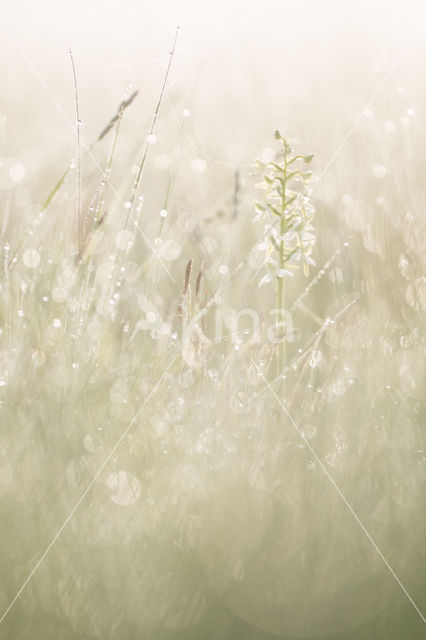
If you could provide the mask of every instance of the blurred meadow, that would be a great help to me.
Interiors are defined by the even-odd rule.
[[[426,60],[424,3],[313,0],[248,2],[83,2],[3,0],[0,6],[1,95],[0,100],[0,640],[259,640],[286,639],[415,640],[424,638],[426,603],[425,448]],[[294,161],[313,171],[296,184],[287,235],[279,235],[265,194],[257,187],[271,162],[281,171],[280,140],[273,135],[277,129],[304,159]],[[285,310],[285,352],[276,320],[275,310]],[[296,252],[284,260],[279,250],[290,241]],[[310,228],[305,213],[314,214]]]

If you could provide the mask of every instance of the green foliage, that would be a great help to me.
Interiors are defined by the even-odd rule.
[[[263,190],[262,202],[255,202],[254,206],[257,213],[254,221],[265,220],[265,240],[257,247],[265,251],[265,265],[268,271],[259,282],[259,286],[270,282],[276,285],[277,310],[284,310],[284,277],[293,275],[293,271],[302,263],[305,275],[309,275],[309,266],[314,264],[311,254],[315,241],[314,229],[311,223],[315,212],[310,200],[309,183],[312,177],[312,171],[304,171],[303,165],[311,162],[314,154],[304,155],[295,155],[291,142],[276,130],[275,138],[280,144],[276,160],[267,162],[257,161],[256,168],[262,175],[263,181],[257,186]],[[283,341],[278,356],[278,372],[282,370],[285,360],[285,345]]]
[[[315,212],[310,200],[309,183],[312,177],[312,171],[303,171],[303,164],[310,163],[314,156],[311,154],[304,156],[294,154],[292,144],[276,130],[275,137],[280,143],[277,161],[262,162],[258,160],[255,167],[262,175],[263,181],[256,186],[264,190],[262,201],[255,201],[254,206],[257,213],[255,221],[266,220],[265,241],[257,247],[266,251],[265,264],[269,271],[260,281],[259,286],[283,277],[287,275],[291,276],[301,262],[306,276],[309,272],[309,266],[314,264],[311,255],[315,240],[314,229],[311,223]],[[279,218],[279,226],[276,219]]]

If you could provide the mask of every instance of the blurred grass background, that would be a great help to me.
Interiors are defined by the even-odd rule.
[[[420,2],[264,2],[261,6],[219,3],[103,3],[3,2],[0,14],[3,87],[0,106],[1,291],[0,604],[4,612],[127,426],[136,419],[98,479],[1,625],[0,638],[191,638],[261,640],[274,637],[422,639],[424,624],[265,384],[274,354],[265,336],[269,311],[274,307],[273,289],[257,288],[259,261],[253,249],[263,230],[253,223],[253,200],[259,197],[250,166],[256,157],[270,157],[275,126],[291,137],[300,153],[315,151],[316,267],[308,280],[300,273],[288,282],[290,306],[330,258],[332,263],[293,313],[295,336],[290,346],[283,402],[423,614],[426,601],[424,542],[425,299],[424,274],[425,237],[425,114],[423,8]],[[75,56],[84,142],[92,142],[112,117],[130,83],[140,94],[123,115],[111,177],[104,208],[108,213],[95,245],[77,270],[69,253],[75,209],[75,171],[71,174],[38,224],[41,204],[76,154],[73,84],[67,44]],[[142,183],[140,225],[151,245],[130,225],[136,243],[125,252],[116,237],[124,223],[126,202],[154,112],[177,20],[181,33]],[[205,260],[202,296],[218,296],[206,320],[207,344],[182,348],[177,310],[187,261],[195,260],[191,283]],[[107,139],[82,160],[82,205],[85,212],[101,180],[111,139]],[[254,308],[266,320],[259,336],[232,336],[231,311]],[[215,344],[218,317],[226,334]],[[170,184],[166,219],[160,216]],[[151,251],[154,245],[172,278]],[[238,200],[235,207],[235,175],[239,172]]]

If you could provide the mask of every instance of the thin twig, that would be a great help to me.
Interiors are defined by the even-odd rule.
[[[123,100],[120,104],[116,114],[113,117],[108,124],[102,131],[99,135],[97,139],[99,141],[103,139],[111,129],[114,125],[121,117],[124,110],[131,104],[138,94],[138,90],[135,90],[128,99]]]
[[[71,47],[69,47],[69,53],[71,61],[73,76],[75,95],[75,101],[77,133],[77,151],[76,168],[77,178],[76,176],[77,190],[76,215],[76,222],[77,254],[80,252],[80,248],[81,240],[80,236],[81,214],[81,160],[80,156],[81,152],[80,147],[80,129],[81,125],[79,105],[78,91],[76,73],[74,59],[72,54]]]
[[[151,124],[141,160],[139,164],[139,169],[134,184],[130,200],[129,212],[127,221],[132,214],[134,205],[141,181],[150,144],[150,139],[154,134],[156,124],[164,94],[170,71],[172,62],[174,56],[178,34],[180,28],[177,24],[172,48],[169,55],[169,59],[166,71],[156,107]]]

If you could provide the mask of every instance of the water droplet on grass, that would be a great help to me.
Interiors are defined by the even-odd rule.
[[[166,240],[162,245],[160,250],[160,254],[163,259],[167,261],[174,261],[180,256],[182,248],[180,244],[172,240]]]
[[[128,506],[134,504],[139,498],[141,494],[141,484],[136,477],[128,472],[122,470],[120,471],[111,473],[106,480],[106,485],[111,491],[111,500],[115,503],[121,506]]]
[[[375,164],[372,168],[372,173],[375,177],[379,178],[383,178],[386,174],[387,170],[385,166],[381,164]]]
[[[32,359],[33,365],[37,368],[45,364],[46,360],[46,358],[44,352],[40,350],[34,350],[32,354]]]
[[[94,438],[89,434],[84,437],[83,441],[83,445],[86,450],[90,452],[94,452],[96,450],[96,446]]]
[[[118,248],[122,250],[128,250],[132,248],[134,244],[135,240],[135,235],[130,231],[125,229],[118,232],[115,237],[115,243]]]
[[[18,182],[22,181],[25,176],[26,172],[26,171],[25,167],[21,164],[17,163],[12,165],[9,171],[9,176],[13,182]]]
[[[29,249],[24,253],[23,257],[23,261],[25,265],[29,268],[33,268],[37,267],[40,261],[40,255],[38,251],[34,249]]]
[[[396,127],[396,126],[395,122],[389,120],[387,121],[386,121],[384,126],[386,131],[391,132],[395,131]]]
[[[202,173],[206,170],[207,166],[207,162],[202,158],[197,158],[193,160],[191,165],[193,172],[198,174]]]
[[[246,392],[242,391],[235,391],[232,395],[230,401],[230,407],[233,412],[238,414],[242,414],[247,413],[250,409],[251,404],[250,399]]]
[[[181,387],[184,388],[189,388],[193,385],[194,381],[194,377],[192,372],[193,371],[189,369],[181,372],[178,377],[178,381]]]
[[[318,350],[316,350],[312,352],[311,357],[309,361],[310,368],[314,368],[318,366],[322,358],[322,352]]]

